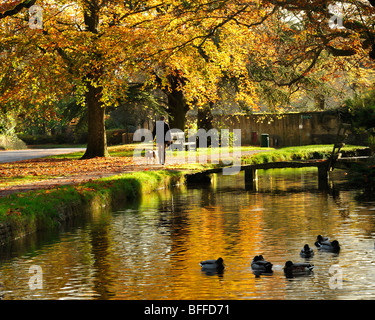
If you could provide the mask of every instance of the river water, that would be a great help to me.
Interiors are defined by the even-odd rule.
[[[319,192],[316,169],[283,169],[262,171],[258,174],[259,184],[257,192],[245,190],[243,173],[235,176],[214,175],[211,186],[205,187],[177,187],[172,190],[161,190],[115,212],[104,212],[65,227],[58,231],[33,235],[0,249],[0,295],[4,300],[21,299],[286,299],[375,299],[375,202],[355,201],[357,192],[341,185],[345,180],[344,172],[338,170],[333,177],[334,183],[333,189]],[[282,269],[286,261],[300,262],[307,261],[298,255],[305,243],[314,248],[315,254],[308,261],[315,266],[312,274],[288,279]],[[339,254],[317,251],[313,244],[318,233],[340,241],[341,249]],[[256,276],[252,271],[250,264],[253,257],[260,254],[273,264],[273,274]],[[223,273],[204,273],[199,265],[200,260],[215,259],[222,256],[226,267]]]

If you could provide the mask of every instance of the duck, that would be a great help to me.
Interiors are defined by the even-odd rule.
[[[284,272],[286,276],[292,276],[305,275],[311,273],[313,268],[315,266],[309,263],[294,263],[291,261],[287,261],[285,264],[284,268]]]
[[[314,254],[314,252],[312,248],[310,248],[308,244],[305,244],[303,248],[300,252],[300,256],[304,258],[309,258],[313,256]]]
[[[317,238],[316,242],[314,243],[317,248],[319,248],[323,242],[324,243],[329,242],[329,238],[327,237],[323,237],[322,235],[318,235]]]
[[[208,260],[202,261],[198,264],[202,267],[202,270],[223,270],[225,266],[224,264],[224,260],[220,257],[216,260]]]
[[[336,240],[331,241],[333,242],[328,242],[330,241],[320,243],[318,249],[322,251],[337,253],[340,251],[340,246],[338,241]]]
[[[254,257],[251,263],[251,268],[255,271],[266,273],[271,273],[273,272],[272,269],[273,264],[265,260],[262,255],[258,255]]]

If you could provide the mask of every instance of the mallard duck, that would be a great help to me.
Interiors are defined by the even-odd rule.
[[[319,248],[323,242],[324,243],[329,242],[329,238],[328,237],[324,237],[320,235],[318,235],[317,238],[316,242],[314,243],[317,248]]]
[[[303,248],[300,252],[300,256],[304,258],[309,258],[313,256],[314,254],[314,252],[312,248],[310,248],[308,244],[305,244]]]
[[[336,240],[334,240],[331,242],[328,241],[320,243],[318,247],[319,250],[324,251],[330,252],[337,253],[340,251],[340,246],[338,241]]]
[[[272,273],[272,263],[269,262],[264,259],[262,255],[259,255],[254,257],[251,263],[251,268],[255,271],[267,273]]]
[[[220,257],[216,260],[208,260],[202,261],[198,264],[203,268],[201,269],[208,270],[223,270],[225,266],[224,265],[223,259]]]
[[[284,272],[287,276],[292,276],[303,275],[311,273],[311,272],[314,267],[314,265],[307,263],[293,263],[292,261],[288,261],[285,263]]]

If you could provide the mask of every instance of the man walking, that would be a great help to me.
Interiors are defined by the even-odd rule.
[[[159,163],[163,165],[164,165],[166,156],[166,148],[169,144],[171,140],[170,128],[168,124],[168,123],[165,122],[165,117],[161,115],[160,120],[161,121],[156,121],[156,123],[153,129],[152,135],[154,140],[156,135],[156,141],[158,148]]]

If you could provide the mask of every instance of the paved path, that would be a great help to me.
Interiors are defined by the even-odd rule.
[[[5,163],[17,161],[25,160],[50,156],[54,155],[67,154],[87,150],[84,148],[53,148],[49,149],[34,149],[16,150],[4,151],[0,151],[0,163]]]

